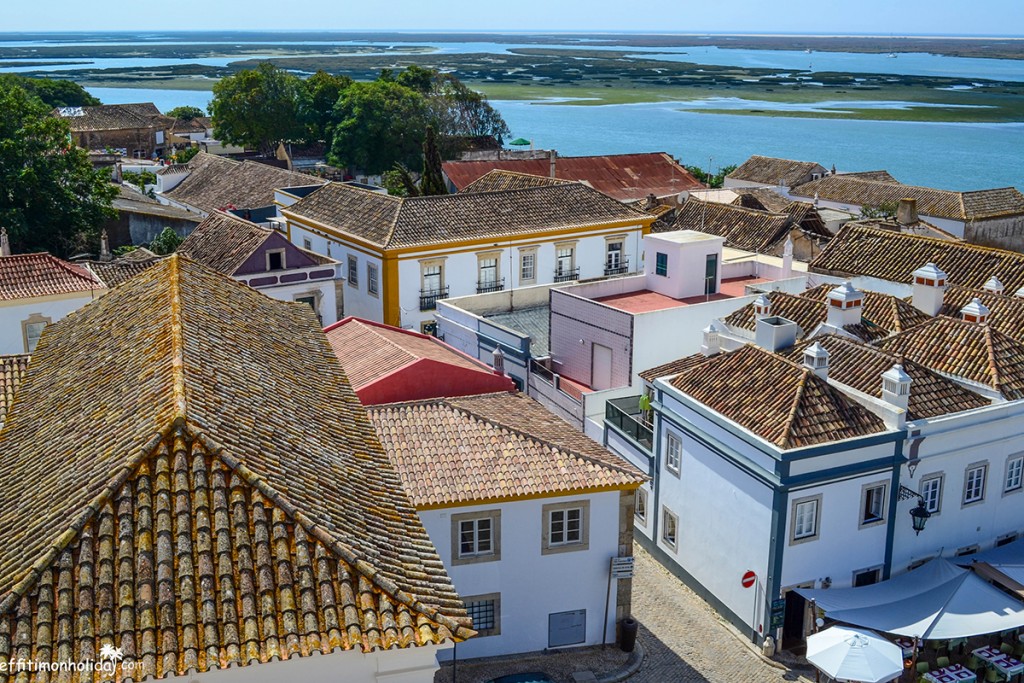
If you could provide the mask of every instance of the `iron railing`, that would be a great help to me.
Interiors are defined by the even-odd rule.
[[[421,289],[420,294],[420,310],[424,311],[436,308],[436,302],[440,299],[448,298],[450,286],[441,287],[443,288],[426,290]]]
[[[505,279],[501,278],[500,280],[493,280],[477,281],[476,293],[480,294],[505,290]]]
[[[554,277],[554,282],[558,283],[559,282],[574,281],[579,279],[579,266],[571,269],[563,269],[559,268],[555,270]]]
[[[606,262],[604,270],[605,277],[606,276],[618,275],[627,273],[629,269],[628,263],[628,259],[622,259],[617,262]]]

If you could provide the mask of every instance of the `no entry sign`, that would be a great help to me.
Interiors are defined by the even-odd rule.
[[[745,588],[750,588],[755,584],[756,580],[756,574],[751,570],[749,570],[744,573],[741,581],[741,585]]]

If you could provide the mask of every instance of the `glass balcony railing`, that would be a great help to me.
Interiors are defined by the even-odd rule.
[[[650,422],[650,414],[640,409],[640,396],[635,396],[616,399],[606,401],[606,421],[638,443],[650,453],[653,448],[653,432]]]

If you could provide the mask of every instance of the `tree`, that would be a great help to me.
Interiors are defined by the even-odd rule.
[[[210,105],[216,135],[220,140],[257,149],[265,154],[271,154],[279,141],[301,139],[303,134],[302,126],[298,116],[298,96],[302,85],[299,78],[268,63],[261,63],[256,69],[242,71],[224,78],[213,86],[214,97]]]
[[[110,170],[93,170],[86,151],[72,145],[67,120],[49,115],[52,108],[19,86],[5,80],[0,85],[0,224],[8,229],[13,251],[48,251],[64,257],[94,247],[98,241],[100,226],[105,219],[117,216],[110,204],[118,190],[110,181]]]
[[[149,249],[158,255],[165,255],[173,253],[184,240],[170,227],[165,227],[159,235],[151,241]]]
[[[96,106],[101,104],[100,100],[91,95],[81,86],[71,81],[60,79],[33,78],[12,74],[2,74],[0,78],[0,88],[4,89],[15,86],[19,86],[29,93],[37,97],[50,108],[65,107]]]
[[[442,161],[438,150],[433,126],[427,125],[423,147],[423,170],[420,185],[420,194],[426,196],[448,194],[442,171]]]
[[[860,214],[862,218],[881,219],[890,218],[897,214],[898,206],[898,202],[894,201],[890,202],[883,202],[877,206],[865,205],[861,207]]]
[[[393,196],[408,197],[416,197],[421,195],[420,189],[413,177],[412,173],[407,167],[397,162],[392,170],[385,171],[382,175],[382,186],[389,191],[387,193]]]
[[[298,106],[299,114],[304,130],[306,143],[321,142],[330,142],[335,122],[334,108],[343,92],[354,82],[346,76],[336,76],[321,70],[311,76],[303,82]]]
[[[711,175],[704,169],[695,165],[688,165],[684,166],[698,181],[713,189],[723,187],[725,177],[738,167],[734,164],[719,168],[717,172]]]
[[[392,81],[378,81],[366,83],[355,83],[342,93],[335,108],[336,122],[329,160],[336,166],[355,166],[373,175],[391,169],[396,162],[408,166],[416,166],[421,163],[422,145],[428,120],[428,112],[425,98],[415,91]]]
[[[197,118],[205,116],[205,112],[199,107],[185,105],[176,107],[170,110],[165,113],[166,116],[186,121],[190,121]]]
[[[511,132],[500,114],[490,105],[482,94],[471,89],[452,74],[442,74],[435,72],[433,84],[428,96],[430,102],[433,121],[439,133],[444,136],[472,137],[481,136],[495,137],[500,143]]]

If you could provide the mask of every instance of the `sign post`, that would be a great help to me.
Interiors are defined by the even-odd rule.
[[[610,557],[610,563],[608,585],[606,593],[606,600],[602,633],[602,647],[605,647],[607,642],[607,620],[610,604],[610,597],[612,580],[631,579],[634,574],[634,557],[628,556],[626,557]]]
[[[756,574],[751,570],[747,570],[743,575],[741,581],[741,585],[745,588],[751,588],[755,583],[757,579]]]

